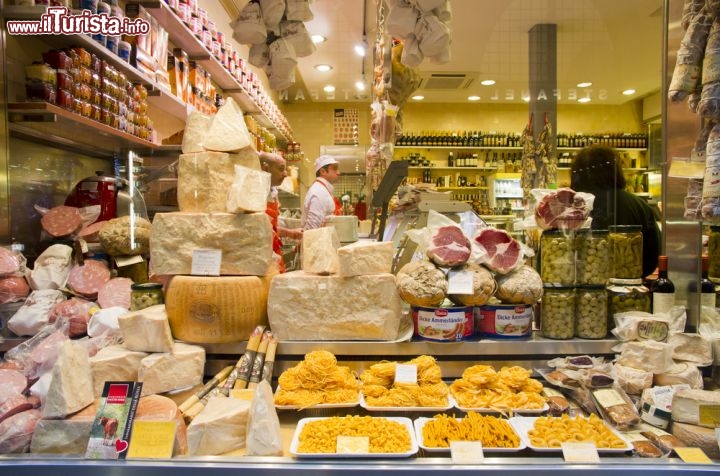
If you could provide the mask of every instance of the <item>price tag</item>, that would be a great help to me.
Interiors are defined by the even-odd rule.
[[[703,426],[715,427],[720,426],[720,405],[712,404],[699,404],[699,424]]]
[[[365,454],[369,453],[369,437],[365,436],[348,436],[338,435],[336,442],[336,454]]]
[[[167,459],[172,457],[176,429],[177,423],[173,421],[144,421],[136,420],[133,425],[132,438],[130,441],[127,458],[160,458]]]
[[[450,270],[448,273],[448,294],[473,294],[473,272],[469,271],[458,271]]]
[[[484,456],[482,443],[477,441],[450,441],[450,445],[451,459],[454,464],[476,464],[484,462]]]
[[[124,267],[143,262],[143,259],[141,255],[128,255],[124,256],[114,256],[115,263],[117,267]]]
[[[683,461],[687,463],[700,464],[712,464],[712,462],[708,456],[699,448],[682,447],[678,447],[673,449],[677,454]]]
[[[417,365],[411,364],[397,364],[395,374],[395,382],[398,383],[413,384],[413,385],[417,384]]]
[[[215,249],[194,249],[192,254],[191,275],[212,276],[219,276],[222,257],[222,251]]]
[[[561,447],[565,462],[580,463],[600,463],[599,454],[594,443],[576,442],[562,442]]]

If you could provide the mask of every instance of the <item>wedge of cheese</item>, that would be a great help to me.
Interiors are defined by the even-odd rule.
[[[37,422],[34,430],[30,449],[30,453],[75,454],[85,454],[89,438],[100,400],[96,399],[92,404],[64,419],[42,419]]]
[[[627,342],[622,345],[622,350],[617,362],[621,365],[657,374],[665,372],[675,364],[672,358],[672,347],[665,343],[648,340],[646,341],[637,341]]]
[[[253,170],[243,166],[235,165],[234,178],[227,196],[227,207],[226,211],[231,213],[264,212],[267,207],[268,194],[270,194],[271,180],[271,175],[266,172]]]
[[[674,393],[672,400],[672,421],[710,427],[715,426],[710,422],[705,422],[700,420],[700,407],[703,405],[716,405],[720,404],[720,391],[711,391],[694,389],[688,390],[679,390]]]
[[[250,404],[248,401],[222,397],[212,397],[200,414],[194,418],[188,428],[188,443],[190,455],[217,455],[244,447],[245,443]]]
[[[148,356],[147,352],[133,351],[122,345],[112,345],[101,349],[94,356],[90,357],[90,363],[93,379],[94,394],[97,399],[101,396],[106,381],[136,381],[138,377],[138,370],[142,359]]]
[[[213,117],[206,136],[204,139],[203,146],[206,150],[226,152],[239,150],[251,145],[250,136],[246,125],[244,119],[242,111],[232,97],[228,97],[223,105]]]
[[[227,207],[227,199],[235,174],[235,166],[241,166],[254,170],[260,171],[260,164],[257,152],[249,147],[237,153],[205,152],[189,154],[179,156],[177,190],[178,207],[181,212],[225,212]]]
[[[667,343],[673,347],[672,359],[689,362],[692,362],[700,366],[705,366],[710,365],[713,361],[713,356],[711,342],[699,334],[685,333],[675,333],[668,336]]]
[[[66,341],[60,347],[57,360],[52,370],[52,377],[49,388],[42,410],[42,418],[63,418],[70,414],[79,411],[93,403],[94,397],[91,369],[88,354],[84,345],[75,341]]]
[[[220,271],[220,275],[246,275],[265,276],[273,260],[272,242],[273,232],[269,217],[264,213],[239,214],[221,213],[196,213],[173,212],[156,214],[153,221],[152,238],[150,245],[150,267],[153,274],[188,275],[192,274],[193,253],[197,250],[216,249],[222,252]]]
[[[205,360],[205,349],[198,346],[180,343],[175,343],[172,352],[151,354],[142,360],[138,372],[138,380],[143,382],[142,395],[147,395],[167,392],[195,385],[202,383]]]
[[[138,352],[171,352],[173,348],[173,339],[167,316],[165,305],[162,304],[131,312],[118,317],[118,321],[123,340],[124,347],[130,350]]]
[[[204,151],[204,140],[208,133],[209,128],[212,121],[212,117],[194,110],[189,115],[183,135],[181,150],[185,154]]]
[[[665,372],[659,374],[655,374],[653,380],[655,386],[663,386],[685,384],[694,389],[703,389],[703,380],[702,373],[698,367],[694,364],[685,362],[678,362],[672,366]]]
[[[363,275],[386,274],[391,272],[394,249],[392,242],[361,241],[338,248],[337,252],[339,260],[339,275],[343,277],[349,277]]]
[[[274,334],[281,340],[393,340],[397,338],[401,315],[401,303],[393,274],[383,274],[342,278],[338,276],[321,276],[309,274],[302,270],[277,275],[272,279],[268,301],[268,319]]]
[[[302,243],[302,267],[305,272],[311,274],[324,275],[337,274],[339,270],[339,261],[337,250],[340,246],[339,238],[334,227],[323,227],[304,231]]]
[[[696,447],[702,449],[707,456],[714,459],[720,458],[720,451],[716,434],[714,429],[682,423],[674,422],[671,427],[671,433],[680,440],[688,447]]]

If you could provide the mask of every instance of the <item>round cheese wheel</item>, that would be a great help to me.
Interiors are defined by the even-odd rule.
[[[165,297],[165,304],[169,322],[174,338],[190,343],[226,343],[247,340],[257,325],[268,325],[267,312],[267,302],[270,279],[256,276],[232,276],[206,277],[177,275],[171,280]]]

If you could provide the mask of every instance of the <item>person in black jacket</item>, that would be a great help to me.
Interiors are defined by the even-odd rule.
[[[645,200],[627,191],[620,158],[615,150],[609,147],[593,145],[582,149],[578,153],[571,166],[571,188],[576,191],[591,193],[595,198],[591,213],[593,229],[607,229],[612,225],[638,225],[642,226],[643,244],[643,277],[652,273],[657,266],[660,249],[660,233],[655,214]]]

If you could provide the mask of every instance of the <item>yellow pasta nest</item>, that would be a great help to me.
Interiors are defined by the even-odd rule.
[[[383,418],[377,418],[366,416],[347,416],[343,417],[332,417],[325,419],[311,421],[304,425],[299,436],[298,453],[336,453],[337,436],[367,436],[369,440],[369,453],[405,453],[411,449],[411,441],[407,427],[401,423]]]
[[[528,431],[528,435],[531,445],[539,447],[559,448],[563,442],[592,442],[599,448],[625,448],[627,444],[607,427],[603,421],[596,414],[592,414],[588,417],[563,415],[559,417],[540,417],[536,419],[533,429]]]
[[[314,351],[307,354],[302,362],[282,373],[278,381],[280,388],[275,397],[275,404],[280,405],[291,405],[303,407],[308,407],[319,404],[357,403],[358,397],[359,383],[349,368],[344,366],[338,366],[336,358],[332,353],[325,351]]]
[[[396,362],[383,361],[373,365],[360,375],[363,395],[368,406],[391,407],[440,407],[447,406],[449,393],[447,385],[443,382],[441,370],[433,357],[423,355],[411,360],[407,364],[417,364],[417,385],[399,384],[394,383]]]
[[[444,414],[436,415],[433,420],[428,420],[422,428],[424,446],[435,448],[448,448],[451,441],[480,441],[485,448],[518,448],[521,440],[506,420],[493,416],[485,416],[469,411],[464,419],[457,419]]]
[[[460,407],[469,408],[484,408],[502,411],[525,409],[542,409],[545,404],[545,399],[541,394],[544,386],[538,381],[530,378],[531,372],[519,366],[504,367],[497,373],[491,366],[483,365],[475,365],[464,370],[461,378],[454,381],[450,387],[452,394]]]

